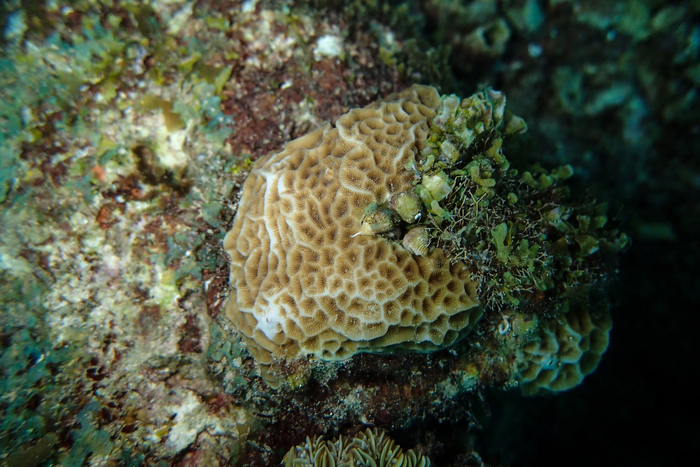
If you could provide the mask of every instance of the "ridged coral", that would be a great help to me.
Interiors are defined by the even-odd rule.
[[[538,337],[521,348],[518,357],[518,367],[522,393],[529,395],[563,391],[570,389],[580,384],[586,376],[595,370],[608,346],[612,320],[606,308],[591,310],[583,304],[578,304],[559,319],[542,325]]]
[[[452,344],[472,328],[482,313],[467,263],[449,260],[441,249],[409,251],[401,245],[401,237],[410,226],[390,209],[390,202],[405,193],[412,193],[418,176],[415,165],[439,106],[439,95],[433,87],[417,86],[341,116],[334,127],[329,124],[287,144],[283,150],[259,159],[243,185],[237,216],[223,244],[231,259],[231,294],[226,306],[227,314],[246,339],[257,362],[270,365],[274,357],[294,357],[309,354],[328,360],[344,359],[363,351],[381,351],[398,347],[416,350],[431,350]]]
[[[285,467],[299,466],[318,467],[384,466],[401,467],[430,467],[431,463],[428,458],[416,453],[411,449],[405,452],[388,436],[383,429],[367,429],[351,439],[345,439],[341,436],[338,440],[326,441],[317,436],[313,440],[307,437],[305,444],[293,447],[284,457],[283,463]]]

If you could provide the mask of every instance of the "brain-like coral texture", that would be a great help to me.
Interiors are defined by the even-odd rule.
[[[345,466],[383,466],[406,467],[430,467],[431,463],[429,459],[411,450],[405,452],[381,429],[368,429],[351,439],[345,439],[341,436],[338,440],[326,441],[319,437],[313,439],[307,438],[306,443],[292,448],[285,457],[283,463],[285,467],[299,466],[318,467]]]
[[[607,350],[612,322],[610,315],[605,308],[593,311],[580,303],[558,319],[541,327],[539,338],[523,346],[518,357],[518,366],[522,392],[529,395],[563,391],[570,389],[580,384],[585,376],[593,372],[597,367],[603,354]]]
[[[424,145],[441,99],[433,87],[413,86],[405,91],[341,116],[333,127],[330,123],[286,145],[283,150],[259,159],[243,185],[239,206],[231,231],[227,234],[223,244],[231,259],[230,281],[232,290],[226,306],[227,314],[248,342],[251,352],[259,363],[270,364],[274,357],[293,357],[311,354],[326,360],[345,359],[358,352],[394,349],[431,350],[452,344],[472,328],[482,313],[467,263],[450,261],[441,249],[408,248],[401,243],[413,223],[422,217],[422,207],[413,191],[419,177],[415,162]]]

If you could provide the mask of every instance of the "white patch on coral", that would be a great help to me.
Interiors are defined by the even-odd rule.
[[[172,170],[176,173],[184,169],[187,165],[189,158],[183,149],[186,138],[188,134],[188,129],[173,131],[169,131],[163,126],[158,129],[157,135],[159,144],[158,151],[158,160],[163,166]]]
[[[174,425],[171,429],[168,435],[167,444],[177,452],[181,451],[194,442],[201,428],[202,420],[206,414],[204,406],[196,395],[191,392],[187,392],[184,402],[177,407],[173,407],[173,413],[176,414],[174,421]]]
[[[101,253],[102,265],[102,270],[106,273],[108,277],[116,277],[125,269],[125,265],[119,255],[115,254],[112,245],[107,244],[103,246]]]
[[[256,6],[258,2],[258,0],[247,0],[242,3],[241,10],[241,12],[246,13],[251,13],[255,11]]]
[[[170,409],[175,416],[173,425],[168,434],[166,443],[167,447],[171,449],[175,452],[179,452],[186,448],[194,442],[199,434],[206,431],[208,435],[213,436],[225,435],[237,437],[236,428],[226,418],[220,419],[207,413],[207,407],[202,403],[197,395],[188,390],[183,399],[182,403],[176,406],[171,406]]]
[[[290,58],[297,49],[297,40],[293,37],[276,31],[281,27],[285,27],[286,17],[283,12],[278,12],[270,10],[263,10],[259,15],[259,20],[251,23],[246,27],[242,29],[243,36],[247,45],[246,48],[249,55],[246,59],[246,64],[251,67],[263,69],[268,68],[273,64],[283,62]]]
[[[32,274],[32,269],[28,263],[24,258],[19,257],[9,254],[2,250],[0,250],[0,270],[10,271],[13,275],[18,276],[21,274]]]
[[[154,269],[156,272],[156,280],[151,289],[151,297],[157,302],[167,309],[174,305],[180,296],[179,291],[175,283],[176,276],[173,270],[165,269],[160,265],[155,265]]]
[[[285,319],[282,313],[282,308],[278,301],[271,301],[266,308],[264,314],[259,319],[256,327],[264,333],[267,338],[274,341],[274,338],[279,332],[284,330],[283,324],[284,326]]]
[[[315,60],[320,60],[325,57],[340,57],[344,56],[343,40],[340,36],[333,34],[327,34],[318,38],[317,44],[313,51]]]
[[[193,11],[193,2],[189,2],[182,8],[175,13],[168,23],[168,32],[171,34],[176,34],[180,31],[191,16]]]

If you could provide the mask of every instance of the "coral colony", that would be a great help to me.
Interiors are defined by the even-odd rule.
[[[340,117],[334,126],[327,125],[287,144],[283,150],[258,160],[244,184],[236,218],[223,243],[231,258],[231,294],[225,309],[271,384],[279,383],[269,369],[277,359],[305,358],[309,354],[323,360],[344,360],[359,352],[430,351],[448,346],[467,336],[484,313],[512,313],[530,317],[529,337],[502,351],[518,363],[515,377],[523,382],[524,392],[567,390],[579,384],[597,365],[607,346],[611,326],[607,307],[589,302],[590,288],[611,272],[610,258],[627,244],[626,235],[606,227],[605,205],[568,205],[563,181],[572,175],[571,167],[518,173],[502,152],[503,140],[526,130],[525,121],[507,111],[503,93],[488,89],[463,100],[453,95],[441,96],[433,87],[416,86]]]

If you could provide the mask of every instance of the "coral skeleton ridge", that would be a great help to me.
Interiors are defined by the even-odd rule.
[[[259,159],[243,185],[241,200],[233,226],[223,243],[231,259],[231,293],[226,312],[246,339],[258,363],[269,364],[273,357],[294,357],[310,354],[326,360],[341,360],[363,351],[380,351],[398,347],[417,350],[431,350],[452,344],[472,328],[482,313],[468,264],[450,261],[440,248],[427,252],[422,245],[418,256],[401,245],[399,218],[388,206],[390,201],[412,194],[416,180],[415,159],[423,147],[440,101],[437,91],[433,87],[416,86],[339,118],[335,127],[327,125],[287,144],[283,150]],[[420,210],[414,206],[417,212],[410,221],[420,218]]]

